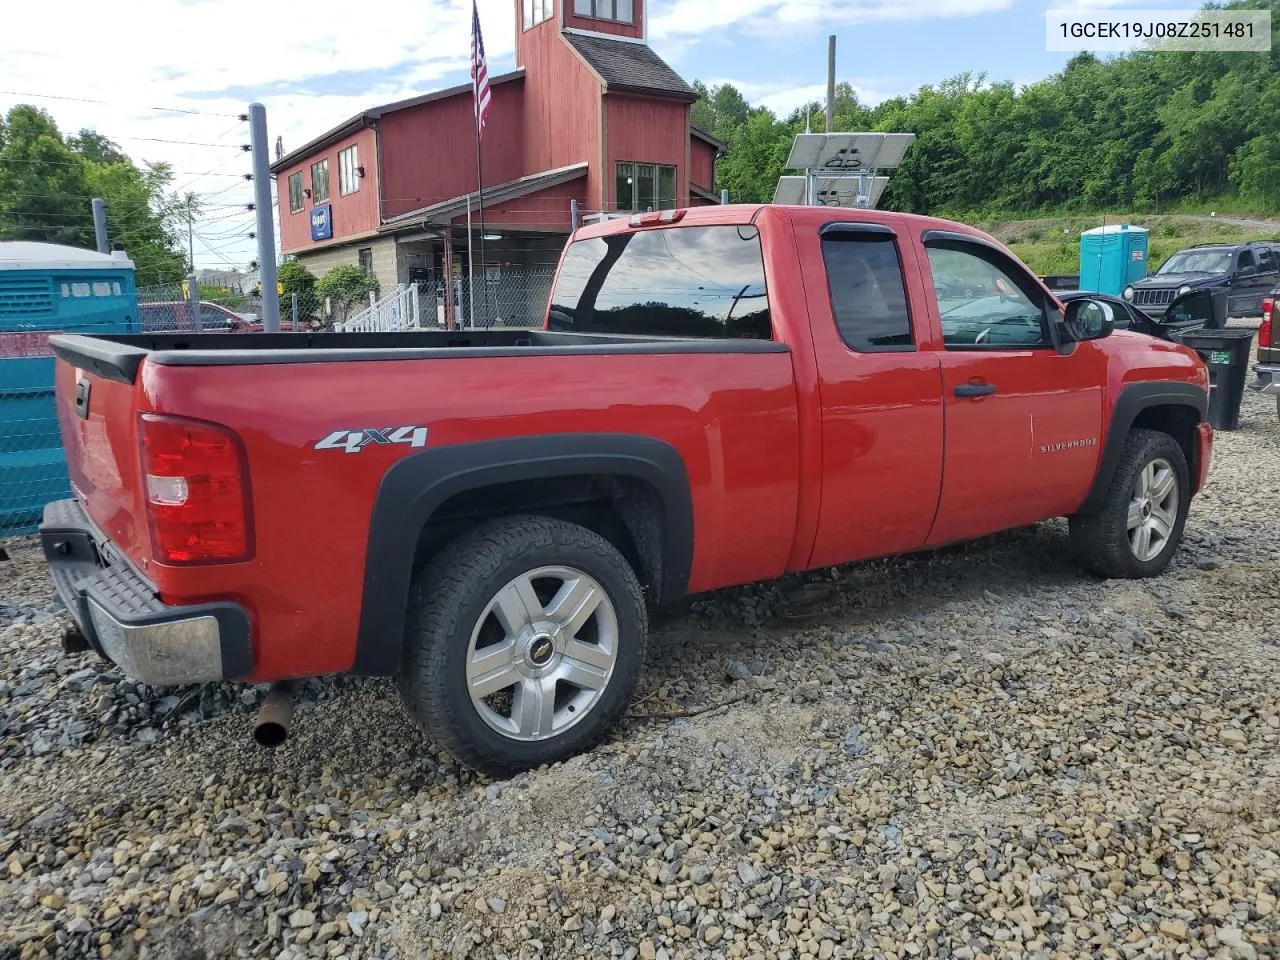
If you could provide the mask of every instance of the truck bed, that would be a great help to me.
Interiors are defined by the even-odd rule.
[[[490,330],[422,331],[391,333],[244,333],[175,333],[93,336],[63,335],[49,338],[55,355],[77,367],[119,382],[132,383],[142,360],[168,366],[223,366],[476,357],[648,354],[751,354],[788,352],[786,344],[754,339],[675,338],[563,332],[534,329],[494,329]]]

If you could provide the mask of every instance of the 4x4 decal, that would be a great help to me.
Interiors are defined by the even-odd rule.
[[[390,445],[403,444],[415,448],[421,448],[426,446],[428,435],[428,427],[410,425],[408,426],[335,431],[316,444],[314,450],[343,450],[348,454],[356,454],[369,445]]]

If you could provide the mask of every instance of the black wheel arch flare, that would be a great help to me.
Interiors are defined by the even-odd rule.
[[[1194,411],[1196,422],[1203,421],[1207,416],[1208,397],[1206,392],[1193,384],[1169,381],[1150,381],[1130,384],[1122,389],[1113,408],[1105,442],[1093,484],[1077,514],[1089,514],[1101,509],[1121,458],[1127,436],[1143,411],[1160,407],[1181,407]],[[1197,465],[1194,461],[1196,450],[1193,442],[1187,462],[1193,476],[1197,475]]]
[[[400,665],[415,557],[420,537],[434,513],[451,498],[480,487],[574,476],[606,476],[643,481],[657,493],[662,507],[661,581],[657,592],[667,602],[686,594],[692,564],[694,527],[691,488],[683,459],[674,446],[656,438],[630,434],[560,434],[498,439],[438,447],[404,458],[390,468],[381,481],[370,520],[358,632],[352,673],[385,677],[396,673]]]

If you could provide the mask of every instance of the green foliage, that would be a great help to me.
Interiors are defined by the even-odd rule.
[[[859,103],[851,86],[839,84],[836,99],[837,130],[913,131],[917,138],[902,165],[892,176],[882,204],[885,208],[960,217],[993,216],[1011,211],[1114,210],[1166,211],[1197,205],[1267,214],[1280,209],[1280,0],[1236,0],[1223,6],[1271,9],[1274,40],[1270,54],[1166,53],[1147,51],[1102,60],[1085,52],[1074,57],[1060,74],[1023,88],[966,73],[869,108]],[[749,106],[734,87],[695,85],[701,96],[693,111],[693,123],[731,145],[732,151],[717,167],[717,188],[729,188],[733,201],[770,201],[792,140],[809,125],[824,130],[823,104],[812,103],[781,120],[765,108]]]
[[[1135,214],[1123,217],[1060,217],[1035,220],[986,221],[976,224],[1002,241],[1027,265],[1041,275],[1054,274],[1075,275],[1079,270],[1079,235],[1084,230],[1110,223],[1124,222],[1150,230],[1148,269],[1155,271],[1171,254],[1196,244],[1280,240],[1280,224],[1271,229],[1185,216]]]
[[[359,266],[352,264],[341,264],[333,266],[315,285],[315,292],[319,297],[330,301],[333,318],[339,322],[345,321],[356,308],[368,300],[369,294],[378,292],[378,283],[375,277],[365,273]]]
[[[283,298],[287,299],[296,293],[302,298],[311,298],[315,291],[318,279],[300,263],[295,260],[280,263],[278,270],[278,279],[282,287]]]
[[[165,193],[173,178],[168,166],[159,163],[139,169],[112,141],[88,129],[65,139],[48,113],[28,105],[17,105],[0,122],[0,240],[33,240],[94,249],[95,243],[90,197],[101,197],[106,203],[109,239],[132,258],[140,282],[180,279],[188,268],[176,231],[174,200]]]

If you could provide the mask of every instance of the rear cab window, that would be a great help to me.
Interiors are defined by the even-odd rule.
[[[862,353],[915,350],[911,316],[904,283],[902,264],[895,236],[891,229],[873,224],[835,223],[821,230],[821,247],[833,314],[840,337],[851,350]]]
[[[578,332],[690,338],[773,340],[772,328],[758,228],[753,226],[715,225],[637,230],[575,241],[567,249],[551,298],[549,329]]]

